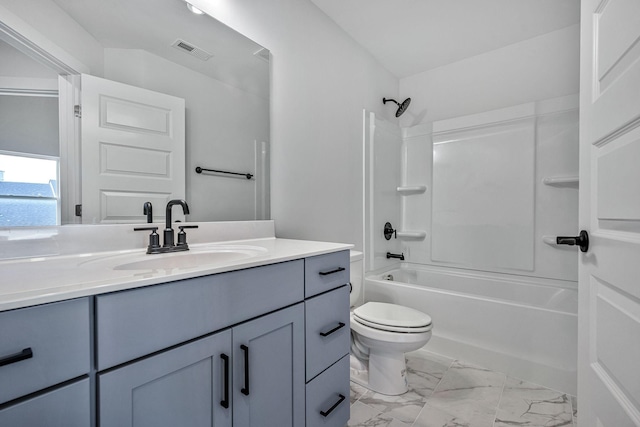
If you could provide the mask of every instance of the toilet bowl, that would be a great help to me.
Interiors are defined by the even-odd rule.
[[[432,322],[430,316],[417,310],[399,305],[379,302],[367,302],[352,309],[350,322],[351,330],[351,380],[373,391],[387,395],[397,395],[405,393],[408,389],[406,372],[405,353],[419,349],[427,343],[431,336]],[[357,304],[360,297],[362,285],[362,275],[358,275],[358,253],[354,256],[352,251],[351,277],[352,293],[351,301],[352,307]]]

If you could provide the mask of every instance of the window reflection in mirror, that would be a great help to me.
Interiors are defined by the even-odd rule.
[[[57,158],[49,158],[37,156],[28,156],[5,152],[0,152],[0,226],[10,227],[21,226],[43,226],[59,224],[59,210],[58,171],[59,163]]]

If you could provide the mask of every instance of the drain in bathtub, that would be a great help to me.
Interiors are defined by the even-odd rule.
[[[382,276],[383,281],[384,280],[393,281],[394,279],[393,275],[389,274]]]

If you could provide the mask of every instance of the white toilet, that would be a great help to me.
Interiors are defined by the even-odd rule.
[[[362,272],[362,253],[351,250],[351,283],[352,287],[350,302],[352,307],[350,324],[351,328],[351,380],[373,391],[387,395],[399,395],[405,393],[408,389],[406,373],[405,353],[419,349],[427,343],[431,336],[432,322],[430,316],[417,310],[399,305],[379,302],[368,302],[361,305],[363,281]]]

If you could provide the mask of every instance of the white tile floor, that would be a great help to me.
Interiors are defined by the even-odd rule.
[[[355,383],[351,383],[351,417],[348,426],[385,427],[505,427],[510,426],[545,427],[576,426],[577,401],[575,397],[510,377],[504,374],[431,353],[420,351],[406,355],[410,390],[402,396],[386,396],[369,391]]]

